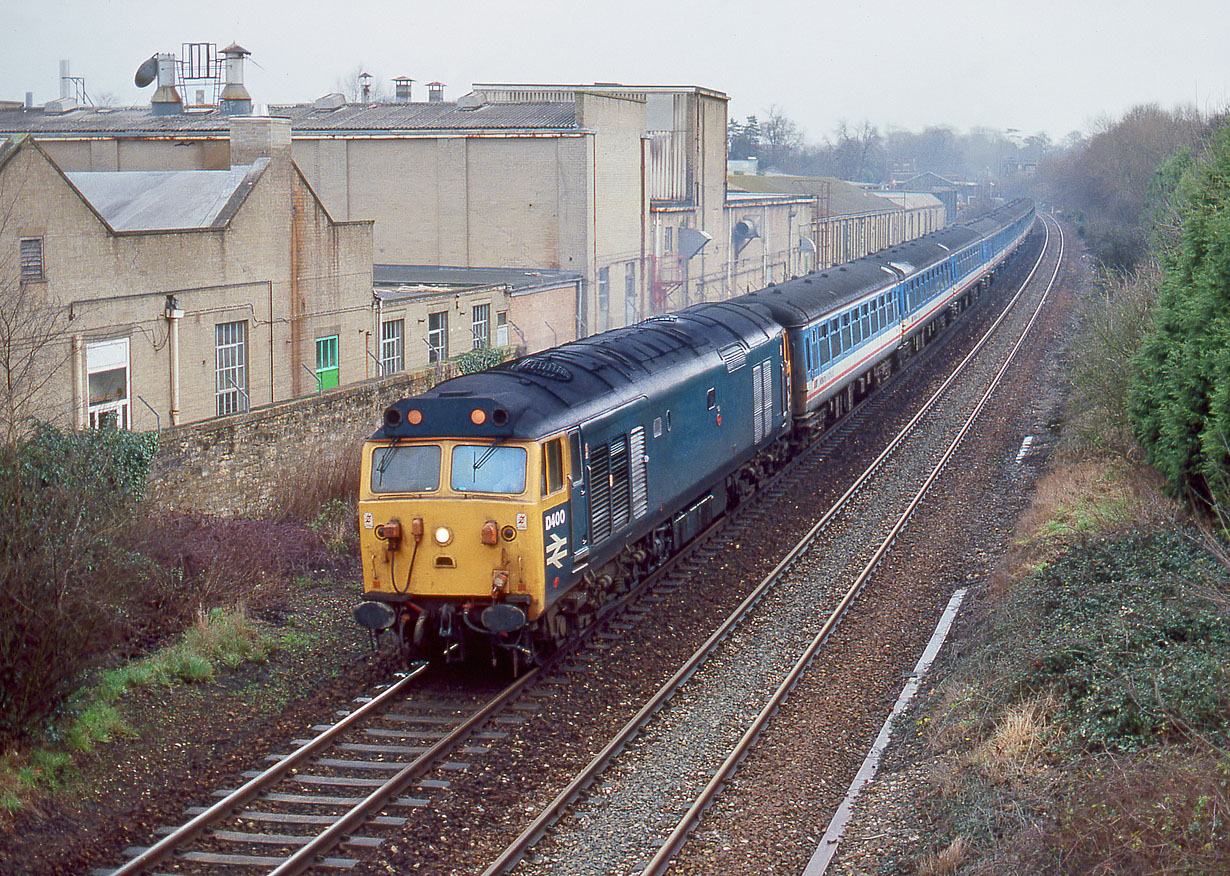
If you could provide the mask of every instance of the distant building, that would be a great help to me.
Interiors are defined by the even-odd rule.
[[[937,198],[945,207],[945,222],[950,223],[956,220],[958,207],[962,200],[958,195],[960,184],[933,172],[928,171],[908,177],[895,183],[893,187],[898,191],[928,193]]]

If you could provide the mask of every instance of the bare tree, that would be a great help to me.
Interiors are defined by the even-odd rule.
[[[788,169],[803,144],[802,132],[794,121],[788,117],[780,107],[774,105],[769,108],[764,119],[759,125],[762,148],[761,158],[766,164],[777,169]]]
[[[27,199],[25,175],[4,166],[6,157],[0,149],[0,440],[12,447],[24,435],[37,417],[46,417],[49,411],[46,394],[53,380],[63,379],[62,369],[71,354],[67,342],[68,312],[49,295],[46,283],[42,281],[42,239],[37,239],[37,267],[32,263],[33,253],[27,252],[27,264],[22,263],[19,209]]]
[[[887,177],[887,159],[882,139],[876,127],[865,121],[860,129],[852,130],[844,121],[839,124],[834,152],[837,173],[840,178],[856,182],[883,182]]]

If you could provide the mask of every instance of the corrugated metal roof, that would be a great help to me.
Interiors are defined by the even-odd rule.
[[[159,231],[214,228],[224,225],[234,211],[226,209],[234,199],[245,194],[243,188],[250,185],[268,164],[268,159],[261,159],[252,166],[234,167],[227,171],[99,172],[71,172],[64,174],[95,211],[116,231]]]
[[[462,288],[498,285],[509,285],[516,291],[574,283],[580,280],[582,275],[577,272],[512,268],[433,266],[423,265],[385,265],[377,264],[372,266],[374,285],[443,286]]]
[[[569,130],[578,128],[574,103],[534,102],[489,104],[467,109],[452,102],[419,103],[346,104],[334,109],[320,109],[311,104],[269,106],[269,114],[291,119],[294,132],[330,131],[543,130]],[[124,108],[84,108],[61,114],[49,113],[39,109],[0,109],[0,132],[58,134],[103,133],[107,134],[140,133],[172,136],[177,133],[194,134],[223,134],[228,131],[231,117],[217,111],[171,115],[154,115],[148,106]]]
[[[336,109],[318,109],[311,105],[270,106],[271,114],[290,118],[294,131],[438,130],[563,129],[577,128],[575,103],[531,102],[485,104],[470,109],[448,102],[398,103],[372,105],[348,104]]]
[[[915,192],[895,192],[877,191],[874,196],[903,206],[908,209],[935,208],[943,208],[943,203],[932,194]]]
[[[805,194],[823,198],[827,197],[829,214],[833,216],[872,214],[901,209],[896,205],[870,195],[855,185],[834,178],[790,176],[784,175],[732,175],[727,178],[730,189],[767,193]]]

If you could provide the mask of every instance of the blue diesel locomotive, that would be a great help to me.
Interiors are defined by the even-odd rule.
[[[395,404],[363,449],[359,509],[364,598],[354,611],[359,624],[375,632],[391,629],[413,653],[460,659],[477,647],[518,664],[587,625],[599,608],[639,576],[653,569],[750,492],[791,453],[792,445],[839,416],[967,302],[1024,238],[1035,218],[1031,202],[1014,202],[984,217],[825,272],[816,272],[724,302],[702,304],[536,353],[480,373],[457,377]]]

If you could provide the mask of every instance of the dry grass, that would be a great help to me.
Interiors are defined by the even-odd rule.
[[[290,519],[308,523],[316,520],[324,508],[335,502],[356,505],[360,474],[361,442],[349,441],[328,445],[312,453],[310,461],[301,466],[289,467],[276,477],[271,477],[272,491],[259,508],[250,509],[253,515],[278,519]]]
[[[1041,760],[1050,736],[1050,719],[1057,707],[1055,699],[1049,695],[1032,699],[1009,708],[992,733],[981,741],[969,755],[969,763],[989,781],[998,784],[1014,778],[1036,775],[1043,771],[1044,766]]]
[[[957,868],[965,861],[969,853],[970,847],[968,841],[962,836],[958,836],[944,849],[939,852],[926,854],[918,861],[917,870],[919,876],[947,876],[956,872]]]

